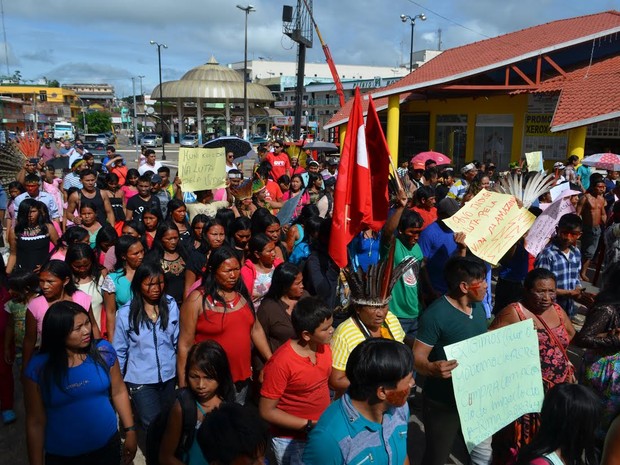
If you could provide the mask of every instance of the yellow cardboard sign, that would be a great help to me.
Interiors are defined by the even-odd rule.
[[[226,169],[225,148],[181,148],[179,153],[178,176],[181,178],[183,191],[195,191],[220,188],[226,186]]]
[[[465,443],[469,451],[508,424],[523,415],[529,413],[540,412],[544,396],[539,350],[538,337],[531,318],[445,347],[446,358],[456,360],[459,364],[452,372],[452,379],[455,397]]]
[[[528,171],[532,171],[535,172],[544,170],[543,161],[543,156],[542,151],[531,152],[525,153],[525,155],[528,167]]]
[[[530,229],[536,217],[524,208],[519,208],[515,196],[491,192],[484,189],[452,216],[443,222],[455,232],[463,232],[466,236],[465,243],[474,255],[493,265],[497,265],[499,261],[510,248]]]

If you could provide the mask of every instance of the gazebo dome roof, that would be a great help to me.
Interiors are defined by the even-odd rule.
[[[222,103],[227,102],[244,102],[243,76],[235,70],[220,65],[215,58],[211,57],[209,61],[186,72],[180,80],[164,82],[161,87],[163,99],[181,99],[194,101],[199,98],[206,102]],[[247,83],[247,95],[249,103],[270,102],[275,100],[269,89],[265,86],[253,83]],[[151,97],[156,100],[160,95],[159,85],[152,90]]]

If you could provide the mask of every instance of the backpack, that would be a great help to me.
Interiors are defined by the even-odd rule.
[[[196,402],[191,392],[188,388],[182,388],[177,390],[175,398],[178,400],[182,411],[182,431],[178,446],[174,456],[186,464],[187,462],[187,456],[194,440],[197,417],[197,413]],[[172,406],[159,414],[148,427],[146,438],[146,452],[145,456],[147,465],[159,465],[159,453],[169,416]]]

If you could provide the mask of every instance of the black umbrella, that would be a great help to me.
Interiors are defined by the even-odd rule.
[[[331,153],[335,153],[339,152],[339,147],[334,144],[329,142],[321,141],[316,141],[307,144],[303,146],[303,149],[309,149],[314,150],[320,152]]]
[[[234,152],[234,158],[244,157],[246,155],[252,150],[252,145],[247,141],[238,137],[232,136],[224,136],[209,141],[204,144],[202,148],[219,148],[224,147],[227,152]]]

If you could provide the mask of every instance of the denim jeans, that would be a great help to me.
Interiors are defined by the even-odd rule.
[[[277,465],[303,465],[302,457],[306,443],[306,441],[297,440],[292,438],[274,437],[272,440],[273,451]]]
[[[411,339],[415,339],[416,338],[419,326],[419,321],[417,317],[415,318],[397,318],[406,336]]]
[[[153,420],[163,411],[169,408],[173,404],[175,397],[175,388],[176,380],[174,378],[163,383],[147,384],[137,384],[126,382],[127,387],[136,411],[136,416],[145,431]]]

